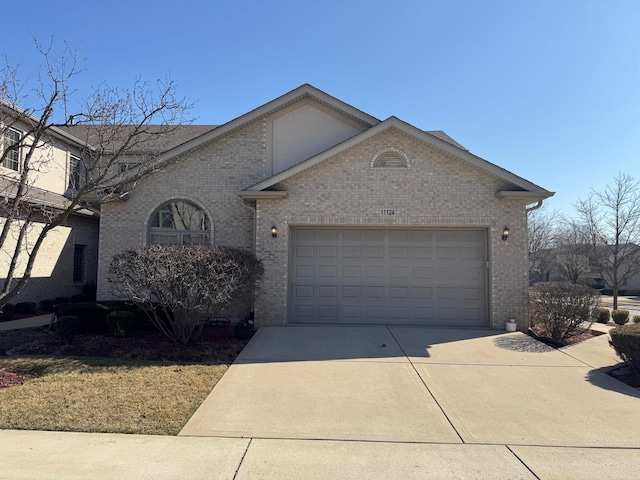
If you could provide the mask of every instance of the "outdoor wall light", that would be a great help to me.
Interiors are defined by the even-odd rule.
[[[506,241],[508,239],[509,235],[509,230],[508,226],[505,226],[502,232],[502,237],[501,237],[503,241]]]
[[[274,225],[273,225],[270,230],[273,238],[276,238],[277,236],[277,227]]]

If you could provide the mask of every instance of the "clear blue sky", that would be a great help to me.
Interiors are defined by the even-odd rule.
[[[181,93],[197,103],[193,113],[201,124],[222,124],[306,82],[380,119],[393,115],[425,130],[442,129],[474,153],[557,194],[548,205],[571,215],[576,199],[587,196],[591,188],[602,189],[620,170],[640,179],[640,2],[636,0],[416,0],[378,1],[327,0],[311,2],[287,0],[255,1],[218,1],[112,0],[105,2],[31,0],[26,10],[18,6],[15,17],[5,17],[0,32],[0,51],[13,63],[22,62],[23,74],[31,73],[39,59],[34,50],[32,36],[45,43],[52,37],[58,47],[65,42],[80,52],[86,70],[74,84],[83,95],[102,82],[127,87],[137,76],[150,81],[170,75]]]

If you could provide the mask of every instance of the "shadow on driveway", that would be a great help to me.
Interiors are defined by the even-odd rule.
[[[607,372],[611,371],[611,367],[604,367],[589,371],[586,376],[586,380],[597,387],[633,397],[640,398],[640,390],[637,389],[630,386],[610,375]],[[615,409],[615,405],[611,406],[616,410]]]

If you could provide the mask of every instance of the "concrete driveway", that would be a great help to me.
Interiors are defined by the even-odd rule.
[[[345,468],[365,469],[391,462],[390,478],[424,478],[425,472],[451,472],[445,477],[470,475],[474,478],[613,478],[634,478],[640,453],[640,392],[606,375],[605,370],[619,361],[603,336],[564,350],[553,350],[520,333],[509,334],[488,330],[371,326],[304,326],[262,328],[180,433],[181,436],[251,438],[237,478],[286,478],[302,468],[311,471],[318,467],[325,475],[310,478],[347,477]]]

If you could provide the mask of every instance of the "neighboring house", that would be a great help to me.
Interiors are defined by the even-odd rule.
[[[540,251],[537,255],[539,260],[533,265],[530,277],[530,283],[554,281],[568,281],[574,283],[584,284],[600,290],[611,290],[612,286],[609,281],[611,275],[604,274],[594,260],[594,251],[592,245],[573,245],[563,248],[551,248]],[[637,250],[637,254],[620,265],[619,276],[626,275],[628,270],[637,270],[640,260],[640,247],[632,243],[621,245],[621,249]],[[623,292],[640,292],[640,272],[634,274],[625,282],[621,284],[619,290]],[[608,256],[610,251],[604,247],[599,247],[595,250],[599,255]]]
[[[98,298],[105,299],[113,296],[106,276],[112,257],[121,251],[155,243],[231,245],[252,250],[265,264],[265,277],[255,304],[244,309],[254,311],[257,326],[308,323],[432,325],[504,328],[504,321],[515,317],[523,328],[527,323],[528,260],[526,207],[554,194],[469,152],[442,131],[426,132],[393,117],[381,121],[309,85],[304,85],[229,122],[169,149],[164,155],[167,165],[161,172],[143,180],[121,201],[104,204],[101,211],[98,271]]]
[[[14,303],[25,301],[37,302],[58,297],[68,297],[91,290],[95,291],[98,253],[99,215],[97,211],[89,208],[79,208],[69,217],[67,222],[49,233],[37,257],[31,279],[20,293],[9,302]],[[28,182],[29,186],[25,199],[38,216],[27,236],[27,241],[20,256],[16,273],[17,278],[22,276],[27,257],[25,252],[32,244],[46,221],[48,211],[64,210],[69,204],[66,194],[77,187],[82,178],[79,169],[80,141],[62,130],[51,128],[46,144],[40,145],[38,157],[34,159]],[[0,166],[0,229],[6,218],[6,212],[16,194],[16,182],[22,171],[25,151],[23,147],[9,152]],[[5,104],[0,104],[1,111],[0,120],[0,153],[19,142],[29,130],[29,122],[36,121],[27,114]],[[17,229],[12,229],[0,254],[0,281],[4,282],[16,246]]]

